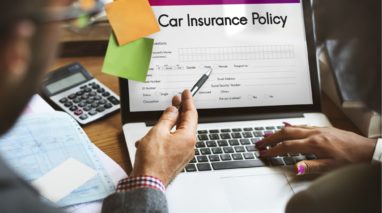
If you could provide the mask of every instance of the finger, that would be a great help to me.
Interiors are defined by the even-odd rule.
[[[261,150],[260,152],[260,156],[263,157],[269,157],[280,156],[289,153],[310,153],[314,154],[315,150],[311,150],[311,146],[309,146],[308,141],[308,139],[301,139],[297,140],[291,140],[282,142],[271,148],[267,150]]]
[[[288,122],[284,122],[286,121],[282,122],[283,123],[285,127],[295,127],[309,129],[313,129],[318,127],[315,126],[301,125],[293,125]]]
[[[135,142],[135,146],[138,150],[139,146],[139,145],[142,139],[139,140]]]
[[[296,173],[297,175],[312,174],[324,173],[325,172],[334,169],[336,165],[334,160],[332,159],[318,159],[316,160],[306,160],[298,162],[295,166]]]
[[[315,126],[301,125],[295,125],[290,127],[293,127],[307,129],[312,129],[319,128]]]
[[[198,114],[192,98],[192,96],[189,90],[185,90],[182,94],[182,112],[179,119],[179,124],[177,128],[177,130],[181,131],[183,130],[192,131],[193,135],[196,131],[198,119]]]
[[[302,128],[290,127],[289,128],[288,126],[275,133],[270,135],[266,135],[263,140],[260,141],[256,143],[256,146],[261,149],[269,145],[272,145],[281,142],[285,140],[292,140],[306,138],[311,133],[310,130]]]
[[[178,110],[176,107],[172,106],[169,106],[164,112],[156,125],[157,128],[163,129],[163,131],[167,131],[169,132],[175,125],[178,118]]]
[[[178,108],[181,102],[181,97],[178,95],[177,95],[173,97],[172,101],[172,105]]]

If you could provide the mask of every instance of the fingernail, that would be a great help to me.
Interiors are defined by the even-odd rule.
[[[178,111],[178,109],[176,107],[172,106],[171,106],[167,108],[167,112],[172,113],[177,113]]]
[[[285,127],[289,127],[292,126],[290,123],[286,122],[281,122],[283,123]]]
[[[263,137],[268,137],[272,135],[274,133],[267,133],[263,134]]]
[[[305,174],[305,166],[300,164],[301,165],[297,165],[297,175],[301,175]]]

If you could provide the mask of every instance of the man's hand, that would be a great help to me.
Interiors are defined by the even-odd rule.
[[[141,139],[137,144],[137,150],[135,164],[131,176],[138,176],[147,175],[159,178],[166,187],[170,182],[187,164],[194,157],[194,146],[196,142],[196,134],[198,115],[192,99],[191,93],[187,90],[182,93],[182,112],[178,112],[177,108],[173,106],[167,108],[155,126],[150,130],[148,134]],[[173,103],[179,102],[179,97],[174,97]],[[171,129],[176,125],[176,129],[173,133]]]
[[[321,173],[350,163],[367,162],[371,161],[377,140],[363,137],[354,133],[333,128],[319,128],[304,126],[286,126],[280,131],[266,137],[256,145],[261,151],[261,157],[269,157],[281,155],[288,153],[296,153],[315,154],[318,159],[314,160],[308,160],[302,161],[296,164],[296,169],[298,174],[315,173]],[[275,146],[267,150],[266,147],[274,144]]]

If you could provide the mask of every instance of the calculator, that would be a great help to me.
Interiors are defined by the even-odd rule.
[[[52,102],[62,110],[66,112],[76,119],[82,125],[92,122],[120,109],[120,99],[116,94],[92,76],[80,63],[73,63],[50,72],[43,81],[41,90],[42,96]]]

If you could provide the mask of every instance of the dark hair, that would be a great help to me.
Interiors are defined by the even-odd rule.
[[[37,16],[39,12],[46,2],[45,0],[2,0],[0,3],[0,38],[3,38],[7,36],[10,30],[18,20],[28,19],[37,22]]]

